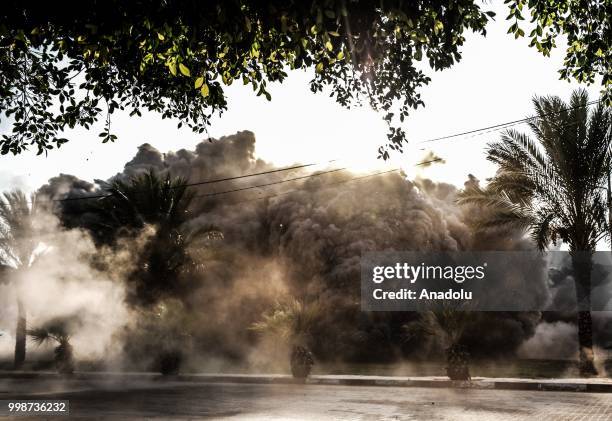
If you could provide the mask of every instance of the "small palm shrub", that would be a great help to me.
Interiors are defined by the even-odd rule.
[[[173,349],[171,350],[165,350],[160,353],[155,363],[156,368],[161,374],[165,376],[170,375],[178,375],[184,358],[183,352],[179,349]]]
[[[39,346],[49,342],[55,342],[57,345],[54,350],[54,360],[57,371],[61,374],[69,375],[74,372],[74,363],[73,348],[70,342],[70,337],[65,326],[62,322],[49,322],[45,326],[34,329],[27,330],[28,334]]]
[[[282,303],[277,303],[273,309],[263,315],[262,320],[253,324],[251,329],[264,334],[272,335],[290,346],[289,360],[293,377],[297,379],[305,380],[309,375],[314,364],[314,358],[308,347],[308,342],[315,326],[322,313],[321,307],[318,302],[305,303],[295,299]]]
[[[442,344],[445,350],[447,365],[446,369],[447,375],[451,380],[460,380],[465,381],[471,379],[469,368],[469,361],[470,355],[467,349],[461,342],[463,334],[467,327],[474,321],[476,314],[468,309],[463,303],[451,303],[446,301],[434,308],[426,311],[420,314],[418,321],[412,323],[404,326],[407,337],[420,333],[437,338]]]
[[[167,299],[150,308],[137,310],[129,325],[124,330],[122,339],[125,355],[130,357],[130,364],[145,370],[152,370],[163,375],[175,375],[179,373],[192,349],[192,343],[191,328],[188,311],[180,301],[175,299]]]
[[[314,360],[312,354],[306,347],[298,345],[293,345],[291,350],[290,363],[292,375],[294,378],[301,379],[306,379],[309,375],[314,364]]]

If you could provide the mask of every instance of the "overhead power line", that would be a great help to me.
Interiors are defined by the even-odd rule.
[[[237,192],[254,189],[272,186],[285,183],[314,177],[336,172],[340,171],[347,170],[346,166],[345,168],[341,168],[325,171],[315,173],[283,180],[256,185],[233,189],[219,192],[215,192],[195,195],[195,197],[209,197],[232,193]]]
[[[211,184],[216,183],[233,180],[241,179],[258,176],[270,174],[292,170],[301,169],[322,164],[336,162],[337,158],[332,160],[319,162],[317,163],[312,163],[281,168],[279,169],[265,171],[237,176],[202,181],[198,182],[188,183],[184,186],[188,187]]]
[[[336,185],[348,183],[353,181],[357,181],[368,178],[380,175],[396,172],[402,170],[399,168],[389,170],[366,175],[355,177],[349,178],[349,179],[331,183],[327,183],[320,187],[321,189],[325,189]],[[262,197],[252,198],[244,200],[237,201],[230,203],[226,203],[226,205],[232,206],[234,205],[267,199],[285,195],[301,191],[307,190],[303,188],[298,188],[274,194],[267,195]]]
[[[214,196],[231,193],[265,187],[313,177],[345,170],[348,168],[339,168],[331,170],[323,171],[298,177],[267,183],[239,188],[218,192],[195,195],[194,197],[205,197]],[[85,200],[90,199],[112,197],[113,193],[101,195],[78,197],[59,199],[55,200],[61,202],[64,201],[68,201]],[[205,182],[201,182],[197,184],[186,184],[172,188],[183,187],[190,187],[196,185],[200,185]]]
[[[585,108],[600,102],[599,100],[589,102],[584,106],[572,107],[549,113],[539,116],[530,117],[493,125],[481,128],[444,136],[429,139],[416,142],[417,144],[428,143],[437,141],[450,139],[462,136],[473,134],[484,131],[492,131],[499,130],[538,119],[563,112],[570,111],[581,108]]]
[[[338,168],[336,169],[327,171],[323,171],[313,174],[306,175],[299,177],[291,178],[284,180],[276,181],[269,183],[260,184],[255,186],[251,186],[211,193],[198,194],[193,197],[209,197],[255,189],[287,183],[291,181],[301,180],[345,170],[348,168]],[[428,161],[419,162],[416,166],[430,164],[434,162],[443,161],[443,158],[436,158]],[[382,172],[373,175],[386,174],[390,172],[398,171],[401,169],[397,168],[396,169]],[[356,180],[362,178],[369,177],[372,175],[368,175],[364,176],[359,176],[351,178],[351,180]],[[344,183],[345,181],[336,183],[339,184]],[[275,195],[269,196],[274,197]],[[334,183],[329,184],[333,185]],[[294,191],[300,190],[298,189]]]
[[[453,134],[438,137],[415,142],[417,144],[429,143],[438,141],[451,139],[463,136],[484,134],[518,125],[562,112],[569,111],[598,104],[600,100],[588,102],[585,106],[572,107],[549,113],[539,116],[530,117],[497,124]],[[222,182],[242,179],[293,170],[306,168],[326,163],[336,162],[337,159],[327,161],[298,165],[282,168],[230,177],[218,178],[196,182],[188,183],[184,187],[190,187],[213,184]],[[228,193],[262,187],[302,179],[311,176],[316,176],[328,173],[327,172],[313,174],[308,176],[304,176],[273,183],[269,183],[232,190],[227,192]],[[111,194],[101,194],[92,196],[70,197],[59,199],[52,199],[56,202],[62,202],[84,200],[99,199],[111,196]],[[208,196],[213,196],[221,194],[225,194],[225,192],[209,193]],[[332,170],[329,172],[334,172],[346,169],[346,167],[341,169]]]
[[[588,102],[585,106],[572,107],[538,116],[530,117],[497,124],[481,128],[443,136],[415,142],[415,144],[421,144],[450,139],[468,135],[474,135],[472,137],[511,127],[520,124],[563,112],[590,106],[599,103],[600,100]],[[242,179],[310,167],[327,163],[336,162],[336,159],[331,160],[299,165],[271,170],[230,177],[219,178],[188,183],[184,187],[190,187],[213,184],[222,182]],[[212,196],[257,188],[261,188],[270,185],[279,184],[328,173],[344,170],[347,168],[342,168],[318,173],[272,183],[268,183],[236,189],[225,192],[219,192],[206,194],[201,196]],[[70,197],[59,199],[52,199],[56,202],[61,202],[96,199],[99,199],[111,196],[111,194],[101,194],[89,196]]]
[[[335,182],[325,184],[318,189],[324,189],[351,182],[358,181],[377,176],[396,172],[401,170],[401,168],[394,168],[396,169],[387,170],[369,174],[360,176],[352,177],[351,178]],[[304,188],[299,188],[255,198],[251,198],[244,200],[235,201],[230,203],[223,203],[230,206],[239,204],[263,200],[271,198],[290,194],[296,192],[308,190]],[[442,158],[437,158],[430,160],[420,162],[414,165],[416,166],[424,165],[445,160]],[[50,236],[55,235],[55,233],[49,233],[42,236]]]
[[[349,168],[343,167],[301,176],[278,181],[249,186],[217,192],[208,193],[195,195],[194,197],[210,197],[228,194],[262,188],[310,178],[346,170]],[[102,195],[66,198],[53,200],[59,202],[85,200],[110,197],[113,194],[106,194]],[[415,165],[416,166],[424,165],[436,162],[443,161],[443,158],[437,158],[431,160],[420,162]],[[397,171],[400,169],[396,169],[388,171],[375,174],[374,175],[384,174],[390,172]],[[371,176],[370,174],[365,176],[361,176],[353,177],[355,180]],[[195,183],[191,183],[192,186]],[[344,183],[345,181],[339,182]],[[269,196],[274,197],[275,195]],[[332,185],[336,183],[331,183]]]
[[[326,163],[336,162],[337,159],[327,161],[298,165],[271,170],[253,173],[245,174],[238,176],[229,177],[213,179],[189,183],[180,186],[181,188],[186,187],[190,187],[210,184],[241,179],[258,176],[305,168]],[[112,195],[110,194],[99,194],[101,195],[96,195],[77,197],[71,197],[59,199],[54,199],[54,201],[60,202],[104,198]],[[172,187],[173,189],[178,187]]]

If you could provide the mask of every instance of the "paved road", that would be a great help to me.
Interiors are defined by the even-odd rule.
[[[70,401],[71,419],[111,419],[116,420],[165,419],[298,420],[490,420],[612,420],[612,394],[595,394],[568,392],[533,392],[519,391],[345,386],[229,384],[190,384],[174,382],[111,383],[95,384],[77,381],[60,384],[26,380],[0,380],[0,399],[66,399]],[[1,421],[8,417],[0,417]]]

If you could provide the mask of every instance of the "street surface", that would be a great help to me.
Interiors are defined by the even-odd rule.
[[[345,386],[236,384],[225,383],[211,384],[163,381],[96,382],[44,380],[0,379],[0,399],[61,399],[70,401],[70,419],[111,419],[115,420],[164,419],[297,420],[448,420],[456,421],[495,420],[612,420],[612,394],[599,394],[568,392],[532,392],[526,391]],[[15,417],[16,420],[34,419],[40,420],[46,417]],[[0,416],[0,421],[12,418]]]

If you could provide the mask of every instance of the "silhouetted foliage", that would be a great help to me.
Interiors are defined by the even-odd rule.
[[[74,370],[74,364],[73,349],[70,343],[70,335],[67,328],[66,321],[62,319],[53,319],[41,327],[28,330],[27,333],[39,346],[51,341],[55,341],[58,345],[54,348],[54,361],[57,369],[60,374],[72,374]]]
[[[533,99],[537,117],[528,123],[536,139],[513,130],[507,131],[499,141],[489,144],[488,159],[498,165],[499,170],[486,187],[472,186],[461,193],[460,202],[477,204],[492,209],[491,214],[481,222],[481,228],[498,230],[507,228],[528,230],[539,249],[545,249],[552,243],[565,242],[570,248],[577,296],[581,369],[584,374],[595,373],[590,307],[592,255],[598,242],[608,236],[609,194],[607,190],[611,166],[612,126],[612,112],[601,103],[589,112],[587,92],[583,90],[573,92],[569,105],[557,97],[541,97]]]
[[[205,131],[212,115],[228,108],[223,88],[237,81],[252,86],[254,93],[269,98],[268,83],[285,79],[287,69],[314,68],[316,73],[309,86],[314,93],[328,87],[338,103],[348,107],[365,102],[384,113],[384,118],[390,125],[388,145],[380,147],[380,156],[387,158],[390,149],[401,150],[406,135],[399,126],[411,109],[423,104],[418,90],[430,80],[416,64],[424,58],[434,71],[448,68],[461,58],[460,50],[468,30],[485,34],[485,25],[495,15],[473,0],[454,0],[449,2],[325,0],[311,2],[283,1],[215,1],[204,4],[196,1],[86,1],[57,4],[11,0],[3,2],[3,12],[0,16],[0,113],[13,121],[13,132],[0,138],[0,152],[17,154],[34,144],[40,154],[69,140],[59,136],[64,129],[79,126],[89,128],[102,119],[105,125],[100,134],[103,143],[117,139],[111,129],[111,115],[117,110],[128,110],[131,115],[140,115],[143,110],[158,112],[165,118],[176,118],[200,134]],[[570,43],[561,76],[590,82],[601,74],[608,101],[611,69],[609,53],[611,41],[609,7],[606,2],[589,1],[580,3],[568,1],[508,0],[512,25],[509,31],[518,37],[525,34],[518,24],[527,5],[536,23],[531,44],[547,55],[559,34],[567,36]]]
[[[161,301],[154,306],[144,309],[138,309],[130,325],[126,327],[121,337],[125,354],[137,360],[129,363],[145,370],[153,370],[164,375],[174,375],[179,373],[185,358],[192,352],[192,335],[189,310],[179,301],[175,299]]]
[[[610,53],[612,49],[612,25],[611,6],[609,1],[591,1],[577,2],[570,0],[545,1],[537,0],[506,0],[510,10],[507,19],[513,22],[508,32],[514,34],[516,38],[525,36],[524,27],[520,22],[524,19],[525,11],[529,10],[531,15],[530,46],[537,48],[544,56],[549,56],[551,51],[556,45],[556,39],[560,36],[567,37],[567,48],[563,67],[559,71],[561,78],[568,80],[572,78],[580,82],[594,83],[597,76],[602,77],[603,101],[610,105],[612,100],[612,63]]]
[[[363,1],[328,0],[311,2],[283,1],[261,2],[233,0],[202,3],[194,1],[81,2],[61,5],[12,1],[4,2],[0,25],[0,108],[6,116],[15,118],[13,134],[4,136],[0,142],[2,153],[20,153],[29,145],[36,145],[40,154],[67,141],[57,135],[66,127],[90,127],[99,120],[107,120],[100,136],[104,142],[117,138],[111,131],[110,115],[119,108],[139,116],[144,109],[159,112],[165,118],[173,117],[200,133],[205,131],[213,114],[225,110],[227,105],[223,87],[238,81],[251,86],[256,94],[269,98],[267,83],[284,80],[287,69],[315,68],[316,74],[311,83],[312,91],[319,92],[328,85],[339,104],[353,106],[364,100],[385,113],[385,120],[391,121],[394,111],[402,121],[409,109],[423,104],[417,90],[430,80],[415,64],[425,58],[435,70],[447,68],[460,58],[458,49],[464,41],[464,30],[483,32],[489,17],[473,0],[455,0],[449,4],[427,1],[386,3]],[[400,148],[405,135],[398,127],[389,132],[390,146]]]
[[[309,375],[315,359],[307,347],[313,339],[313,331],[322,317],[323,310],[319,302],[315,301],[306,303],[294,299],[283,303],[279,303],[272,309],[263,315],[262,320],[253,324],[251,329],[261,333],[274,336],[279,340],[286,343],[290,348],[289,360],[293,377],[304,380]]]
[[[201,265],[197,263],[189,249],[198,241],[203,241],[222,235],[211,226],[190,226],[186,223],[189,219],[189,208],[193,195],[187,191],[186,180],[182,178],[173,178],[169,173],[162,177],[152,171],[141,175],[133,177],[127,181],[115,180],[105,187],[108,196],[90,205],[90,211],[98,216],[91,225],[90,229],[103,241],[113,245],[124,236],[131,238],[141,235],[146,227],[153,230],[150,237],[143,239],[144,245],[137,258],[136,268],[130,277],[133,288],[130,292],[130,299],[139,304],[153,304],[159,297],[180,294],[186,285],[189,271],[197,271]]]
[[[470,380],[469,365],[469,359],[470,355],[466,346],[462,341],[464,333],[471,323],[476,320],[477,314],[472,311],[463,303],[443,302],[442,304],[419,314],[419,319],[404,326],[406,338],[409,339],[416,334],[423,334],[437,338],[441,343],[445,351],[447,362],[446,373],[451,380]]]
[[[12,192],[5,192],[0,199],[0,283],[8,280],[10,273],[20,270],[27,270],[34,262],[37,256],[36,250],[40,243],[41,228],[36,224],[36,220],[41,210],[35,195],[27,196],[21,191],[17,190]],[[26,353],[26,310],[23,304],[18,286],[16,286],[17,306],[18,310],[16,332],[16,340],[14,364],[15,368],[20,368],[25,361]]]

